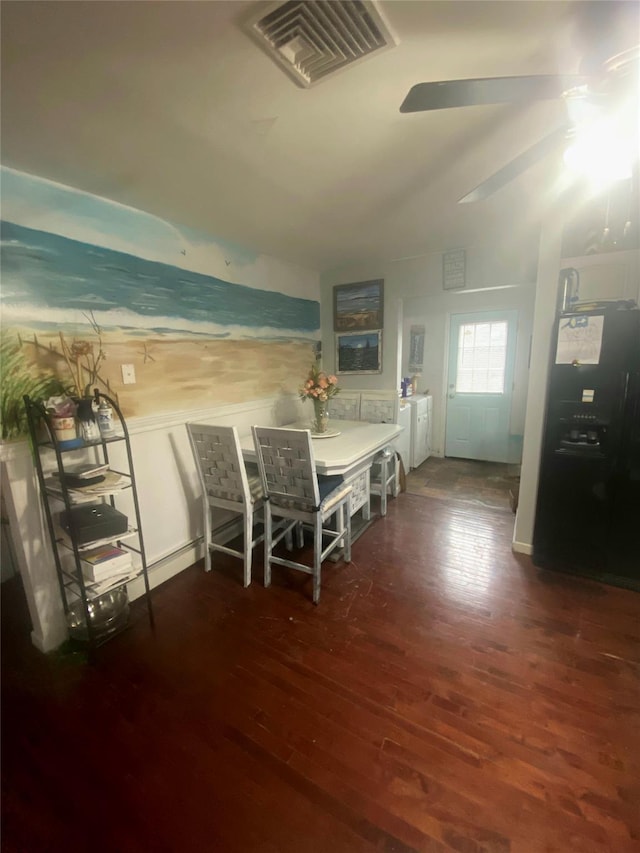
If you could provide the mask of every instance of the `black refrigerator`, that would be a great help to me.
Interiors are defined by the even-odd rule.
[[[640,590],[640,310],[616,303],[558,315],[554,329],[533,543],[533,562],[540,567],[591,577],[615,585]]]

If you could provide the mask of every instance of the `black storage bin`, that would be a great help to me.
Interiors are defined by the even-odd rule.
[[[95,540],[112,538],[120,534],[126,533],[128,529],[128,517],[105,502],[94,505],[85,505],[72,508],[69,513],[65,512],[61,513],[60,522],[62,528],[73,536],[78,544],[82,545]]]

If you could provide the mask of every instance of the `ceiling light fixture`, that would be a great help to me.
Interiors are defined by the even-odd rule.
[[[614,182],[629,178],[632,172],[633,150],[629,134],[624,133],[617,123],[607,120],[600,121],[577,129],[573,142],[565,151],[563,159],[567,167],[586,178],[596,188],[604,188]]]

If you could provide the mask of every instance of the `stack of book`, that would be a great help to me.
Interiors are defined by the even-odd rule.
[[[81,553],[80,565],[87,590],[93,594],[103,593],[135,576],[136,572],[134,568],[131,553],[111,544],[106,544]]]
[[[84,486],[101,481],[104,477],[105,472],[109,469],[108,463],[80,463],[66,466],[61,475],[67,485],[71,487]]]
[[[129,488],[131,484],[130,477],[111,471],[106,467],[101,474],[95,477],[73,479],[65,476],[65,482],[69,499],[72,504],[79,504],[91,502],[104,495],[115,494]],[[45,485],[50,493],[56,497],[63,499],[63,489],[57,471],[45,480]]]

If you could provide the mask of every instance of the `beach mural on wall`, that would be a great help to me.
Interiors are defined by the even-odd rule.
[[[3,337],[16,339],[29,369],[66,375],[60,333],[67,342],[87,341],[100,346],[106,356],[100,367],[100,388],[116,398],[126,416],[201,408],[294,392],[307,371],[320,335],[319,287],[317,274],[178,227],[144,212],[3,167],[1,171],[3,201],[1,229],[3,285],[1,295]],[[136,385],[123,385],[121,365],[134,365]]]

